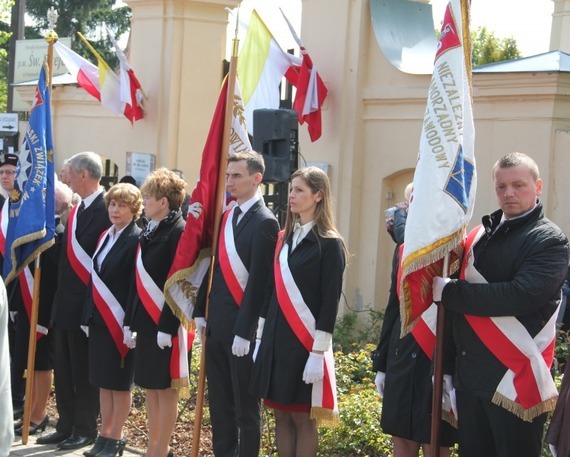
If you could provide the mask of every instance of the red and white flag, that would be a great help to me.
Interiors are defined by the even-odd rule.
[[[142,119],[144,115],[143,110],[143,106],[144,94],[140,83],[136,77],[124,53],[117,43],[113,34],[109,28],[107,28],[108,35],[114,47],[120,62],[119,76],[120,80],[120,100],[125,103],[124,115],[133,123],[137,120]]]
[[[288,70],[285,75],[287,79],[296,89],[295,99],[293,103],[293,108],[297,111],[299,121],[302,125],[306,121],[310,137],[313,142],[320,138],[322,132],[321,109],[328,92],[328,90],[313,64],[312,60],[292,25],[282,10],[280,10],[292,34],[300,49],[303,61],[300,66],[292,65]]]
[[[197,292],[210,264],[215,219],[216,197],[219,169],[226,164],[220,163],[220,152],[222,147],[228,82],[227,77],[223,84],[203,151],[199,180],[191,196],[186,227],[179,241],[174,261],[164,288],[165,299],[177,317],[187,326],[191,320]],[[247,134],[243,104],[239,89],[238,81],[236,79],[235,92],[233,100],[232,121],[230,136],[229,155],[252,150]]]

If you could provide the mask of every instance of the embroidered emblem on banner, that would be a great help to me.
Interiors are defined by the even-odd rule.
[[[459,150],[456,159],[445,186],[444,191],[454,199],[461,207],[466,214],[469,204],[469,197],[474,170],[474,165],[468,161],[464,159],[463,150],[462,146],[459,144]]]

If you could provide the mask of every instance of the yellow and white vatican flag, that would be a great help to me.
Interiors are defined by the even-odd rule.
[[[239,83],[241,87],[247,127],[250,134],[253,134],[253,111],[258,108],[278,109],[280,102],[279,86],[287,70],[293,65],[301,65],[301,59],[286,52],[281,48],[257,12],[253,9],[246,36],[240,52],[237,71]]]
[[[473,212],[476,189],[476,176],[474,146],[474,127],[472,110],[471,49],[468,27],[468,8],[462,5],[462,0],[451,0],[446,9],[439,42],[436,53],[433,75],[429,88],[417,163],[413,183],[413,189],[406,226],[404,249],[402,257],[402,276],[400,287],[402,329],[405,334],[412,329],[419,316],[432,304],[431,278],[442,275],[442,259],[461,244]]]

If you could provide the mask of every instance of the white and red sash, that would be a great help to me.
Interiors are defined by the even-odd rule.
[[[554,409],[558,393],[550,372],[554,356],[557,312],[555,312],[539,333],[533,338],[522,324],[514,316],[500,317],[484,317],[465,315],[466,319],[483,343],[508,370],[500,382],[493,397],[494,403],[510,411],[525,421],[531,421],[540,414]],[[473,247],[484,233],[484,228],[480,226],[471,231],[466,239],[465,255],[461,270],[461,278],[471,283],[487,283],[486,279],[477,271],[473,264]]]
[[[145,309],[151,317],[156,325],[158,325],[160,317],[165,301],[163,291],[156,284],[152,278],[145,269],[142,258],[140,244],[137,249],[136,260],[136,285],[138,294]],[[171,388],[187,388],[189,384],[188,349],[187,332],[183,325],[180,323],[177,335],[172,337],[172,348],[170,366],[170,373],[172,380]]]
[[[90,279],[92,262],[91,257],[85,251],[79,243],[75,235],[77,223],[77,211],[79,205],[75,205],[70,212],[68,222],[67,245],[67,253],[70,264],[76,274],[85,285],[87,285]]]
[[[220,234],[220,240],[218,252],[221,271],[227,286],[231,294],[239,307],[243,299],[244,291],[248,281],[249,273],[242,261],[237,251],[235,243],[232,220],[234,212],[236,207],[234,206],[231,210],[227,211],[223,216]]]
[[[0,212],[0,253],[4,258],[5,254],[5,245],[7,233],[9,218],[9,213],[8,215],[9,207],[9,201],[7,198],[4,203]]]
[[[94,264],[96,256],[104,244],[106,239],[109,238],[109,228],[101,236],[93,256],[91,273],[92,285],[92,294],[94,302],[106,325],[120,354],[124,358],[130,349],[123,343],[123,322],[125,313],[123,308],[111,291],[99,276]]]
[[[283,236],[284,231],[280,231],[277,245],[274,272],[277,299],[280,307],[289,325],[306,350],[311,353],[316,331],[316,321],[309,308],[304,301],[302,294],[295,282],[288,264],[288,248],[281,249],[284,243]],[[332,347],[324,353],[324,376],[323,380],[312,385],[311,417],[317,420],[317,426],[338,426],[339,416],[336,389],[336,382]]]
[[[31,314],[33,297],[34,283],[34,278],[29,268],[25,267],[19,275],[19,283],[22,299],[26,313],[28,317],[28,321],[31,322]],[[36,341],[45,335],[40,332],[36,332]]]

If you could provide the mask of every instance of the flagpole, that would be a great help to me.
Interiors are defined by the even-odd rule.
[[[443,359],[445,320],[446,311],[442,305],[438,302],[437,309],[436,336],[436,343],[434,357],[434,372],[432,402],[432,415],[430,444],[432,449],[432,456],[439,457],[440,453],[442,406],[443,386]],[[443,258],[443,266],[442,277],[447,277],[449,269],[449,253]]]
[[[41,253],[35,258],[34,269],[34,283],[30,318],[29,337],[27,367],[25,375],[26,379],[25,398],[22,433],[22,444],[26,445],[28,441],[31,416],[31,411],[33,403],[33,394],[35,367],[36,341],[38,318],[39,299],[41,275]],[[52,83],[53,55],[53,45],[58,39],[57,33],[54,30],[58,15],[56,10],[51,6],[47,13],[50,30],[47,33],[45,38],[48,44],[47,63],[48,68],[47,75],[47,80],[48,88],[51,95]]]
[[[215,210],[210,265],[208,273],[208,282],[206,298],[205,318],[208,319],[209,297],[212,285],[214,268],[225,198],[225,184],[227,164],[227,158],[229,154],[230,137],[232,121],[232,111],[234,104],[235,85],[239,44],[238,36],[239,13],[239,1],[238,4],[238,13],[236,23],[235,35],[233,41],[228,77],[222,146],[220,152],[219,169],[215,200],[216,204]],[[198,380],[191,457],[198,457],[199,453],[204,401],[206,353],[205,349],[207,336],[204,332],[201,336],[202,345],[200,367]]]

